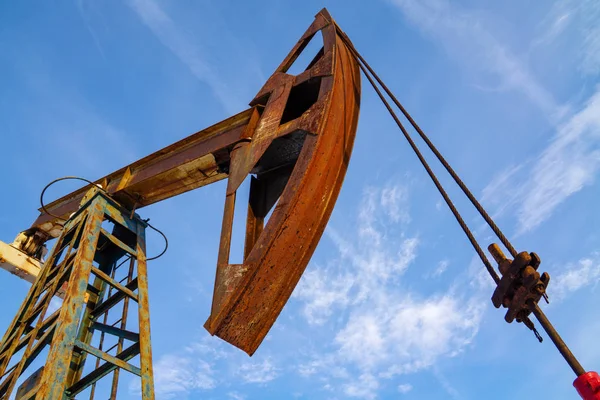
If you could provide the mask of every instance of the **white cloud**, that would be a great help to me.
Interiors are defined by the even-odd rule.
[[[438,368],[433,368],[433,374],[444,390],[445,390],[449,397],[455,400],[460,400],[462,397],[458,391],[453,387],[446,377],[442,374]]]
[[[443,260],[438,263],[437,267],[434,272],[433,271],[432,277],[438,277],[442,275],[447,269],[449,265],[449,261],[447,260]]]
[[[381,190],[380,203],[387,211],[387,213],[393,222],[400,222],[407,223],[411,221],[408,213],[407,206],[408,197],[407,188],[402,186],[388,184]]]
[[[341,258],[324,267],[307,270],[294,293],[294,297],[304,302],[303,313],[310,324],[322,324],[331,316],[334,309],[347,306],[351,302],[355,304],[365,298],[370,290],[381,280],[394,279],[402,274],[415,257],[419,239],[415,237],[392,239],[386,235],[382,223],[395,222],[409,223],[408,210],[407,188],[399,185],[388,185],[381,189],[367,188],[364,193],[358,218],[358,243],[350,242],[334,228],[329,226],[326,231],[327,236],[332,240],[340,254]],[[353,269],[346,268],[348,262]],[[398,248],[396,252],[388,250]]]
[[[98,51],[103,59],[106,60],[106,58],[98,36],[95,29],[93,27],[91,20],[91,13],[95,11],[94,7],[96,2],[91,1],[81,0],[77,0],[76,3],[78,10],[79,14],[81,17]]]
[[[293,296],[298,299],[304,300],[305,304],[303,308],[303,313],[309,323],[313,325],[322,325],[331,315],[335,306],[345,306],[349,300],[348,295],[354,281],[350,275],[346,274],[337,276],[331,280],[332,273],[326,269],[315,269],[305,272],[302,278],[302,282],[295,290]]]
[[[238,370],[237,373],[245,383],[258,383],[260,384],[269,382],[275,379],[278,375],[278,369],[274,365],[270,358],[265,358],[261,361],[257,362],[246,362],[241,365]]]
[[[585,186],[591,184],[600,166],[600,148],[597,143],[600,138],[600,89],[589,99],[584,108],[572,117],[567,123],[560,127],[556,135],[534,164],[532,172],[526,185],[528,191],[522,194],[523,198],[518,214],[520,228],[518,232],[526,232],[538,225],[549,216],[556,207],[572,194],[580,190]]]
[[[262,386],[278,378],[282,371],[271,356],[255,356],[251,359],[244,353],[225,342],[205,333],[202,338],[184,346],[178,351],[162,355],[154,360],[154,370],[155,392],[158,399],[181,399],[203,397],[218,394],[236,400],[243,400],[247,398],[244,389],[245,385],[250,384]],[[139,380],[131,380],[128,391],[133,395],[139,397],[140,393]]]
[[[598,23],[600,16],[600,3],[595,0],[565,0],[554,3],[547,16],[541,23],[543,32],[538,38],[535,43],[549,44],[558,37],[563,36],[571,43],[578,43],[574,47],[580,72],[586,75],[598,75],[600,68],[600,27]]]
[[[345,394],[351,397],[356,397],[368,399],[375,399],[377,396],[377,391],[380,385],[373,375],[365,373],[359,376],[358,379],[353,381],[345,386],[344,389]]]
[[[600,253],[593,253],[591,256],[581,259],[577,262],[568,264],[555,276],[551,276],[551,280],[549,288],[549,293],[553,299],[560,300],[564,298],[570,293],[590,285],[594,285],[600,282]]]
[[[414,299],[392,294],[390,289],[383,291],[379,289],[381,293],[373,301],[369,301],[364,308],[351,312],[348,322],[335,338],[335,343],[339,346],[338,357],[363,371],[380,371],[382,376],[386,377],[413,372],[432,366],[439,357],[456,355],[470,342],[477,331],[483,307],[474,301],[470,304],[454,298],[451,294],[425,299]]]
[[[398,391],[402,394],[406,394],[412,390],[413,388],[413,386],[409,384],[400,384],[398,387]]]
[[[484,199],[498,208],[496,214],[515,208],[518,220],[518,234],[530,231],[550,216],[557,206],[570,196],[592,183],[600,165],[600,150],[598,144],[600,129],[600,89],[592,96],[581,110],[563,122],[568,113],[569,107],[559,105],[548,90],[541,85],[525,64],[488,28],[491,17],[482,13],[460,8],[447,0],[390,0],[408,20],[464,63],[464,68],[476,68],[483,73],[491,73],[501,80],[500,88],[521,92],[552,122],[559,125],[555,136],[536,159],[530,159],[521,164],[511,166],[497,176],[483,192]],[[572,20],[577,17],[582,61],[581,65],[585,73],[597,73],[600,69],[600,26],[596,23],[600,17],[600,2],[587,0],[582,2],[565,1],[555,5],[542,25],[544,31],[533,43],[551,41],[573,25]]]
[[[382,188],[369,188],[364,192],[355,232],[341,233],[329,226],[327,232],[339,251],[339,257],[325,267],[313,265],[307,280],[301,282],[296,299],[302,302],[306,319],[312,323],[317,315],[320,323],[332,330],[331,342],[324,344],[325,351],[318,351],[299,366],[298,373],[307,377],[318,376],[331,386],[338,386],[348,397],[375,398],[381,385],[381,380],[431,367],[441,357],[451,357],[461,352],[471,341],[477,331],[483,308],[477,300],[456,295],[453,290],[438,293],[425,297],[403,286],[401,277],[416,259],[419,240],[406,234],[408,218],[390,219],[390,211],[396,215],[408,215],[408,193],[406,188],[389,186]],[[399,198],[392,193],[404,193],[402,202],[390,201],[386,199]]]
[[[236,400],[245,400],[246,398],[245,396],[237,392],[229,392],[228,395],[231,399]]]
[[[214,372],[210,364],[204,360],[188,353],[179,355],[169,354],[164,355],[157,360],[154,364],[154,371],[155,391],[158,397],[164,399],[179,398],[197,389],[204,390],[208,390],[216,387],[216,381],[214,376]]]
[[[546,115],[554,118],[563,114],[564,110],[558,107],[552,95],[541,85],[523,62],[487,28],[487,16],[457,7],[448,0],[388,0],[401,11],[407,20],[415,25],[427,35],[443,46],[446,51],[460,62],[468,69],[474,69],[484,74],[491,74],[500,80],[499,88],[503,90],[510,90],[522,93],[526,98]]]
[[[242,71],[226,80],[221,75],[212,65],[217,64],[209,56],[208,51],[201,47],[197,39],[192,39],[171,17],[158,3],[152,0],[132,0],[128,3],[142,21],[152,32],[164,46],[168,48],[190,71],[193,75],[212,89],[214,95],[230,115],[242,110],[249,99],[238,97],[239,87],[234,80],[241,76]],[[248,57],[246,58],[247,64],[245,68],[250,70],[262,80],[264,80],[256,61],[252,59],[252,52],[246,52]],[[236,43],[228,43],[239,51],[247,51],[243,47]],[[226,32],[219,30],[221,39],[227,36]],[[206,24],[215,22],[205,19],[202,23]],[[230,42],[235,39],[228,38]]]
[[[562,13],[558,15],[553,17],[550,21],[544,21],[543,25],[546,25],[543,33],[534,39],[532,46],[548,45],[554,41],[558,37],[563,33],[572,20],[572,14],[564,10]]]
[[[569,197],[583,188],[592,184],[600,168],[600,86],[585,104],[581,110],[560,126],[549,144],[536,159],[526,161],[523,165],[513,166],[496,176],[483,191],[482,202],[498,207],[497,215],[506,210],[515,210],[518,221],[517,234],[521,234],[532,230],[549,217],[557,207]],[[522,171],[529,171],[522,174],[517,174]]]

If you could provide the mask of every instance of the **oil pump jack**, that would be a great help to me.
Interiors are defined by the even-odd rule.
[[[145,230],[152,225],[137,214],[141,208],[215,182],[228,179],[211,312],[204,326],[210,332],[252,356],[270,330],[304,271],[327,224],[345,176],[357,128],[361,90],[360,79],[361,70],[377,92],[443,196],[498,286],[491,298],[495,306],[508,308],[505,320],[521,322],[538,335],[529,317],[533,313],[578,377],[573,383],[584,400],[600,399],[600,379],[595,372],[585,372],[537,305],[544,296],[550,276],[536,272],[541,261],[535,253],[517,253],[407,112],[371,68],[324,8],[250,104],[250,108],[105,176],[47,205],[42,202],[39,218],[10,245],[0,242],[0,266],[33,284],[0,344],[0,399],[35,400],[72,399],[86,390],[93,399],[98,385],[112,375],[110,399],[116,396],[121,369],[141,377],[141,399],[155,399],[150,338]],[[498,245],[492,244],[488,249],[497,263],[501,278],[495,271],[382,92],[382,88],[395,103],[488,221],[513,259],[506,258]],[[243,264],[229,264],[229,258],[237,190],[247,177],[250,181]],[[286,73],[309,42],[320,36],[324,45],[302,73],[293,75]],[[50,304],[55,297],[63,298],[61,307],[52,312]],[[54,246],[47,256],[44,243],[55,238]],[[117,316],[116,323],[109,319],[110,310]],[[139,355],[139,366],[129,362]]]

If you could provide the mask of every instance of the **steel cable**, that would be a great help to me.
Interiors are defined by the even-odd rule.
[[[509,251],[512,256],[516,257],[517,253],[513,246],[464,183],[406,110],[377,75],[353,45],[345,33],[336,25],[337,30],[347,47],[355,57],[360,68],[396,123],[449,207],[491,276],[497,285],[500,279],[460,214],[420,151],[411,136],[403,125],[379,88],[375,83],[373,78],[377,81],[411,124],[455,181],[502,243]],[[578,377],[582,375],[585,371],[538,305],[534,303],[528,305],[531,310],[568,364]],[[539,340],[541,337],[529,319],[525,317],[523,321],[528,328],[532,330]]]
[[[44,195],[47,189],[56,183],[61,181],[68,180],[78,180],[86,182],[92,186],[99,185],[87,179],[75,176],[65,176],[54,180],[47,184],[43,189],[40,195],[40,202],[42,210],[47,214],[55,218],[64,221],[69,220],[56,215],[48,211],[44,202]],[[151,261],[157,259],[166,253],[169,246],[168,240],[165,234],[157,228],[152,225],[148,222],[150,220],[145,220],[144,223],[149,227],[158,233],[162,236],[165,242],[165,246],[161,253],[156,256],[151,257],[146,259],[146,261]]]
[[[380,90],[375,83],[362,62],[358,62],[359,66],[394,120],[402,132],[411,147],[415,153],[447,204],[455,218],[464,232],[492,278],[497,285],[501,280],[489,261],[483,250],[477,241],[447,193],[439,181],[437,177],[427,162],[416,144]],[[356,56],[361,57],[353,46],[347,46]]]
[[[500,229],[468,188],[443,156],[403,106],[379,77],[366,61],[355,48],[345,33],[338,28],[338,30],[341,34],[346,44],[360,61],[369,71],[395,104],[400,110],[425,142],[429,148],[434,154],[471,202],[486,222],[514,258],[517,254],[515,249]]]

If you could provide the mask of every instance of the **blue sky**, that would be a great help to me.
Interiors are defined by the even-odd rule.
[[[0,239],[8,243],[35,218],[40,189],[53,178],[72,174],[94,179],[244,109],[324,5],[495,217],[518,249],[538,252],[551,278],[547,313],[587,369],[600,369],[598,286],[600,279],[600,183],[600,4],[595,0],[536,1],[410,0],[265,2],[210,2],[137,0],[118,2],[80,0],[55,2],[3,2],[0,6],[0,124],[2,144]],[[150,265],[150,300],[157,399],[475,399],[578,398],[571,384],[574,376],[547,339],[541,346],[524,327],[504,323],[503,312],[491,307],[491,280],[405,142],[363,78],[361,115],[354,152],[341,194],[326,231],[297,289],[259,351],[251,358],[208,334],[201,328],[209,313],[225,189],[224,181],[144,209],[140,213],[167,234],[171,243],[168,254]],[[0,326],[7,326],[27,291],[28,284],[7,273],[0,280]],[[449,190],[484,245],[494,239],[455,189]],[[126,375],[121,386],[122,398],[137,398],[137,381]],[[78,186],[67,182],[48,191],[51,199]],[[161,240],[149,232],[149,255],[161,250]],[[239,250],[241,237],[233,238]]]

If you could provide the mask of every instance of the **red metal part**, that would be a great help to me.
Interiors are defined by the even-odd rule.
[[[573,385],[583,400],[600,400],[600,377],[597,372],[590,371],[586,373],[579,376],[573,383]]]
[[[339,192],[348,164],[357,127],[360,93],[360,78],[358,65],[336,30],[336,24],[326,10],[322,10],[316,17],[314,22],[288,56],[266,83],[251,104],[264,106],[254,132],[247,141],[237,145],[232,152],[212,312],[205,326],[207,330],[252,355],[265,337],[287,301],[305,269],[325,228]],[[252,171],[257,177],[252,179],[247,226],[244,264],[238,265],[228,264],[233,213],[237,188]],[[324,47],[304,72],[296,76],[285,73],[308,43],[320,30]],[[280,156],[286,140],[293,141],[295,137],[304,140],[296,160]],[[278,198],[278,202],[268,223],[263,227],[264,218]],[[311,91],[315,98],[314,103],[306,105],[306,100],[311,98]],[[280,159],[274,156],[274,147]]]

